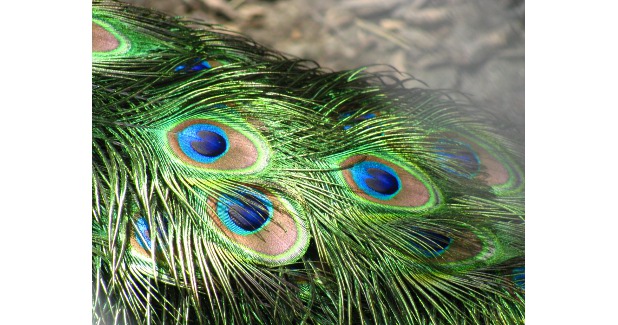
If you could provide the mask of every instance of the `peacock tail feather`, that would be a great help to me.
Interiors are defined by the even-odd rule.
[[[524,322],[524,178],[520,147],[495,133],[490,115],[453,101],[444,92],[412,87],[389,72],[368,72],[366,68],[337,72],[326,71],[313,62],[287,57],[221,28],[115,2],[93,1],[93,52],[92,56],[93,148],[92,168],[93,200],[93,324],[519,324]]]

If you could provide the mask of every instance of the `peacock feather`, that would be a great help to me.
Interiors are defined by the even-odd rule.
[[[370,72],[365,69],[335,72],[324,70],[313,62],[287,57],[221,28],[115,2],[94,0],[92,30],[93,151],[92,166],[93,202],[93,323],[100,324],[520,324],[524,322],[524,178],[520,147],[492,130],[493,119],[481,111],[450,99],[446,92],[410,87],[408,81],[395,78],[392,71]]]

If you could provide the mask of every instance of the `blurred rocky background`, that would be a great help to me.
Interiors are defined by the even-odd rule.
[[[124,0],[139,6],[153,8],[174,15],[204,20],[250,36],[260,43],[287,54],[317,61],[321,66],[335,70],[350,69],[365,65],[388,64],[425,82],[429,87],[454,90],[465,94],[472,103],[495,114],[501,121],[500,127],[507,135],[520,141],[524,140],[524,84],[525,6],[523,0]]]

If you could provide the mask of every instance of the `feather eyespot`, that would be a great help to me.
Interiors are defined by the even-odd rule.
[[[167,133],[168,142],[174,154],[183,162],[193,166],[213,171],[238,172],[243,173],[261,170],[267,163],[266,155],[267,149],[266,143],[248,127],[234,126],[207,119],[191,119],[177,125]]]
[[[439,201],[439,194],[436,188],[426,176],[412,166],[403,166],[393,162],[373,156],[357,155],[347,159],[340,164],[345,181],[356,194],[367,201],[393,207],[402,207],[418,209],[425,209],[437,205]]]
[[[232,251],[258,262],[270,265],[277,265],[295,260],[308,248],[308,233],[305,226],[296,209],[290,202],[265,190],[253,188],[239,188],[229,193],[223,194],[216,198],[209,199],[209,216],[224,236],[224,244],[232,246]]]
[[[472,135],[468,135],[448,133],[449,140],[441,140],[458,144],[460,148],[469,148],[469,155],[474,154],[474,159],[469,162],[470,171],[474,167],[475,161],[478,161],[479,167],[479,171],[483,168],[484,173],[477,172],[469,174],[470,178],[480,179],[484,181],[493,188],[494,192],[499,195],[514,193],[523,189],[523,173],[512,158],[498,145],[489,141],[484,141],[480,138]],[[460,171],[464,173],[467,167],[462,164],[464,159],[469,159],[463,157],[451,158],[461,165]],[[436,147],[441,145],[439,140]],[[446,158],[446,156],[441,157]]]
[[[429,258],[437,258],[437,262],[446,266],[450,265],[460,269],[480,264],[486,263],[490,260],[496,257],[496,243],[487,232],[480,229],[473,230],[463,227],[461,228],[456,228],[448,232],[440,232],[415,229],[408,233],[409,242],[414,253],[423,255]]]

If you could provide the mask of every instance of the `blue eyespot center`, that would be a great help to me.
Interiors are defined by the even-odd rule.
[[[518,287],[522,289],[525,289],[525,267],[519,267],[513,269],[513,281],[516,285]]]
[[[271,201],[263,195],[258,193],[254,193],[241,192],[237,196],[233,197],[227,195],[222,197],[217,204],[217,213],[219,217],[226,226],[236,234],[245,235],[249,235],[255,233],[264,227],[271,219],[273,212],[273,207]]]
[[[480,170],[481,163],[477,153],[473,150],[469,144],[451,139],[443,139],[438,141],[435,147],[439,152],[437,153],[444,162],[443,167],[444,170],[452,174],[470,179],[475,177]]]
[[[367,194],[373,197],[384,200],[392,199],[393,197],[397,195],[401,188],[401,180],[395,171],[390,167],[381,163],[370,161],[365,161],[354,165],[351,169],[351,173],[354,180],[358,187]]]
[[[135,236],[138,243],[142,248],[146,250],[150,250],[151,248],[150,229],[147,219],[143,217],[139,218],[136,222],[137,232]]]
[[[201,163],[212,163],[226,154],[229,149],[229,141],[227,135],[224,130],[214,125],[206,124],[194,124],[187,127],[178,133],[178,143],[180,148],[185,155],[194,160]]]
[[[373,118],[377,116],[377,114],[373,113],[368,113],[359,116],[348,122],[351,124],[347,124],[343,126],[343,130],[347,130],[351,128],[355,125],[365,120],[367,120]],[[341,114],[338,119],[343,119],[348,117],[352,115],[354,113],[352,112],[348,112]]]
[[[416,252],[421,254],[427,257],[436,257],[444,253],[454,241],[450,238],[444,235],[429,231],[419,230],[410,234],[415,238],[409,242],[410,244]]]
[[[150,233],[150,226],[147,219],[145,217],[141,217],[135,221],[135,224],[137,232],[135,234],[135,238],[138,244],[145,250],[149,251],[152,247],[152,243]],[[163,230],[158,226],[159,236],[163,236],[163,232],[167,232],[167,220],[164,218]]]
[[[198,131],[197,136],[202,139],[194,141],[193,140],[190,144],[193,149],[200,154],[207,157],[215,157],[219,156],[226,151],[227,147],[227,143],[224,137],[217,133],[210,131]]]
[[[176,72],[195,72],[203,70],[212,68],[210,64],[206,60],[202,60],[198,58],[190,62],[176,66],[174,70]]]
[[[366,171],[369,176],[365,180],[366,185],[373,190],[382,194],[389,195],[396,193],[399,189],[399,185],[397,177],[387,171],[381,169],[375,168],[368,168]]]

